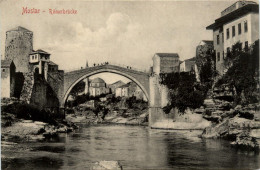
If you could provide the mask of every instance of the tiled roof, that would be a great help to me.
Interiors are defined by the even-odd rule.
[[[51,61],[49,61],[48,65],[57,65],[57,64]]]
[[[156,55],[158,55],[160,57],[179,57],[178,53],[156,53]]]
[[[259,5],[257,4],[248,4],[235,10],[217,19],[216,19],[214,23],[206,27],[207,30],[212,30],[222,27],[223,25],[224,24],[231,21],[236,19],[246,14],[251,12],[255,13],[259,13]]]
[[[192,57],[194,58],[187,59],[184,61],[195,61],[196,59],[196,57]]]
[[[213,41],[211,40],[202,40],[204,43],[209,44],[213,44]]]
[[[49,53],[43,50],[39,49],[30,53],[33,54],[40,53],[43,54],[49,54]]]
[[[14,28],[8,31],[20,31],[29,32],[33,32],[23,27],[19,26],[15,28]]]

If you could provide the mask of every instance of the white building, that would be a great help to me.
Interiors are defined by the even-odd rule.
[[[180,72],[189,72],[193,70],[194,72],[195,68],[195,57],[188,59],[183,61],[180,65]]]
[[[94,79],[90,82],[89,89],[90,96],[98,96],[102,94],[108,94],[110,92],[109,88],[106,87],[106,84],[104,80],[100,78],[96,78]]]
[[[257,40],[259,39],[259,6],[257,3],[250,1],[238,1],[221,12],[221,17],[215,20],[215,22],[206,28],[210,30],[213,30],[213,34],[214,48],[216,55],[216,68],[219,73],[223,74],[225,69],[224,66],[224,61],[227,53],[231,50],[233,45],[238,42],[242,43],[241,49],[246,48]]]

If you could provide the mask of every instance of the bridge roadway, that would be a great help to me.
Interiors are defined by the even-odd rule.
[[[75,85],[80,81],[87,77],[100,73],[104,73],[106,72],[121,75],[128,78],[137,84],[142,90],[146,96],[149,101],[150,93],[149,84],[149,73],[144,72],[131,69],[114,65],[106,64],[104,65],[97,66],[91,67],[89,67],[64,73],[64,79],[63,94],[61,99],[60,100],[61,106],[64,106],[66,99],[67,99],[70,92]]]

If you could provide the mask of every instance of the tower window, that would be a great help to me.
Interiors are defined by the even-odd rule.
[[[238,33],[240,36],[241,32],[241,23],[239,23],[238,26]]]
[[[244,31],[247,32],[248,30],[248,28],[247,21],[244,21]]]
[[[227,38],[228,40],[230,35],[229,32],[229,28],[227,28],[226,31]]]
[[[236,36],[235,35],[235,26],[232,26],[232,37]]]
[[[219,44],[219,35],[217,35],[217,44]]]
[[[222,31],[222,43],[224,43],[224,33]]]
[[[220,61],[220,52],[218,52],[217,55],[217,60]]]
[[[245,44],[245,50],[248,50],[248,41],[246,41]]]

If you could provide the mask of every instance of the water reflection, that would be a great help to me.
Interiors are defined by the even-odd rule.
[[[256,169],[260,167],[259,162],[259,155],[251,152],[242,152],[230,147],[228,142],[221,140],[204,140],[197,137],[202,131],[177,131],[155,130],[144,127],[124,126],[109,125],[105,126],[84,126],[82,125],[80,129],[73,133],[67,134],[61,134],[58,138],[41,142],[22,143],[18,144],[15,151],[11,148],[4,148],[2,154],[2,169],[85,169],[90,167],[94,162],[102,160],[119,160],[125,169],[145,169],[149,168],[154,169],[176,168],[185,169],[215,169],[219,168],[238,169]]]

